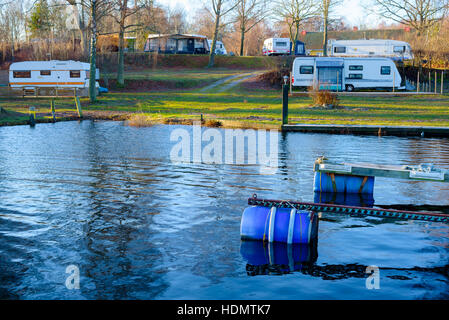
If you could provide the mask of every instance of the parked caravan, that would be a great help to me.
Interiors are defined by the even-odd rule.
[[[292,72],[292,86],[299,87],[307,87],[319,85],[319,89],[326,89],[336,91],[352,91],[358,89],[366,89],[370,88],[375,89],[393,89],[403,89],[401,86],[401,77],[394,62],[388,58],[346,58],[324,57],[299,57],[294,60]]]
[[[343,57],[387,57],[396,60],[409,60],[413,58],[411,47],[407,42],[392,40],[383,40],[371,39],[369,40],[329,40],[328,51],[328,56]]]
[[[210,50],[209,44],[206,36],[189,34],[150,34],[144,47],[144,52],[155,52],[169,54],[208,54]]]
[[[286,55],[290,55],[292,50],[292,43],[289,38],[270,38],[265,40],[263,45],[262,54],[267,56]],[[306,55],[305,45],[302,41],[298,41],[295,50],[295,55]]]
[[[216,43],[215,54],[220,55],[227,55],[227,52],[225,47],[222,41],[217,41]],[[212,48],[212,40],[208,40],[209,48]]]
[[[86,89],[89,87],[90,75],[90,64],[76,61],[63,61],[54,60],[50,61],[27,61],[14,63],[10,65],[9,74],[9,84],[11,88],[24,88],[28,89],[48,87],[57,88],[71,88]],[[97,68],[96,73],[96,80],[99,80],[99,71]],[[96,87],[99,88],[98,82],[96,82]]]

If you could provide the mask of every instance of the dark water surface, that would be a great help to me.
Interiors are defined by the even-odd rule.
[[[313,201],[313,162],[320,154],[340,161],[404,164],[433,163],[440,168],[449,168],[449,140],[387,137],[365,137],[292,133],[279,137],[279,170],[273,175],[260,175],[258,166],[197,164],[174,165],[170,162],[169,153],[174,143],[168,138],[176,126],[157,126],[149,128],[130,128],[118,122],[98,122],[85,121],[37,125],[34,129],[24,126],[0,128],[0,298],[15,299],[337,299],[449,299],[449,226],[445,224],[414,221],[400,221],[376,218],[361,218],[335,214],[324,214],[320,222],[318,244],[312,249],[314,258],[296,263],[293,273],[282,267],[269,265],[258,267],[247,264],[245,247],[240,242],[240,218],[250,196],[256,192],[259,197]],[[407,181],[378,178],[375,184],[375,205],[449,205],[449,184]],[[373,264],[380,268],[380,290],[367,290],[365,284],[366,278],[365,267]],[[65,285],[68,265],[79,266],[81,277],[79,290],[68,290]],[[282,256],[284,247],[273,248]],[[266,248],[260,246],[262,257]]]

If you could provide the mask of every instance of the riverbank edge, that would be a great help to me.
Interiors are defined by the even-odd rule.
[[[382,136],[417,137],[428,137],[449,138],[449,127],[438,127],[398,126],[376,125],[314,124],[297,124],[275,125],[260,123],[248,123],[243,121],[214,119],[212,122],[183,118],[167,118],[161,119],[148,117],[149,119],[145,126],[160,125],[192,125],[201,122],[201,126],[206,127],[229,129],[256,129],[274,130],[284,132],[294,132],[311,133],[336,134]],[[84,111],[82,119],[76,115],[56,118],[55,122],[51,117],[43,118],[37,118],[35,124],[71,121],[93,120],[94,121],[119,121],[128,122],[132,116],[139,113],[124,113],[108,112]],[[9,126],[26,125],[30,125],[30,121],[26,119],[9,122],[0,122],[0,127]],[[127,125],[133,126],[129,122]]]

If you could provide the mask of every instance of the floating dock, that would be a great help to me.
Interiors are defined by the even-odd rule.
[[[322,124],[284,124],[282,127],[282,131],[287,132],[303,132],[316,133],[339,134],[369,135],[386,136],[386,135],[395,136],[442,137],[449,137],[449,127],[435,127],[423,126],[419,127],[411,126],[391,126],[369,125],[356,125]]]
[[[314,166],[315,175],[314,180],[314,192],[321,192],[350,193],[369,194],[373,194],[374,184],[375,177],[381,177],[405,179],[419,181],[449,182],[449,170],[441,170],[428,165],[418,165],[414,166],[408,165],[403,166],[395,165],[381,165],[365,163],[341,163],[330,161],[324,157],[320,157],[315,161]]]
[[[279,200],[261,199],[257,198],[257,195],[253,195],[253,197],[248,199],[248,205],[261,207],[276,208],[285,208],[299,210],[309,210],[315,212],[327,212],[340,213],[364,216],[368,216],[392,218],[408,220],[415,220],[439,222],[449,223],[449,215],[442,213],[396,210],[391,209],[373,208],[360,207],[340,205],[320,203],[301,202],[289,200]]]

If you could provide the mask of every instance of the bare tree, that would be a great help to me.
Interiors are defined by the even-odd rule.
[[[421,35],[444,18],[449,8],[449,0],[374,0],[376,13],[382,17],[389,19],[401,24],[406,25],[416,30],[419,37]]]
[[[211,46],[210,51],[209,62],[208,67],[213,67],[215,60],[215,52],[219,29],[223,23],[222,19],[236,8],[239,4],[241,0],[210,0],[212,7],[212,11],[215,17],[215,21],[214,34],[212,44],[212,48]]]
[[[96,61],[97,47],[98,25],[99,21],[106,16],[110,15],[114,8],[113,3],[109,0],[79,0],[80,5],[89,12],[89,23],[88,23],[90,34],[90,53],[89,57],[90,63],[90,70],[89,93],[90,101],[95,103],[96,99]],[[72,6],[77,4],[76,0],[67,0]]]
[[[267,17],[268,11],[266,7],[267,3],[267,0],[241,0],[237,8],[237,21],[239,26],[240,34],[240,56],[244,56],[244,47],[245,35],[259,23]]]
[[[287,24],[288,26],[290,38],[293,44],[292,51],[295,52],[296,50],[296,43],[299,37],[300,29],[304,22],[313,17],[317,15],[319,9],[314,0],[278,0],[275,4],[274,12],[278,19]]]
[[[321,4],[320,5],[320,10],[322,15],[323,21],[323,55],[327,57],[327,50],[328,32],[330,15],[334,9],[336,7],[342,3],[342,0],[322,0]]]

